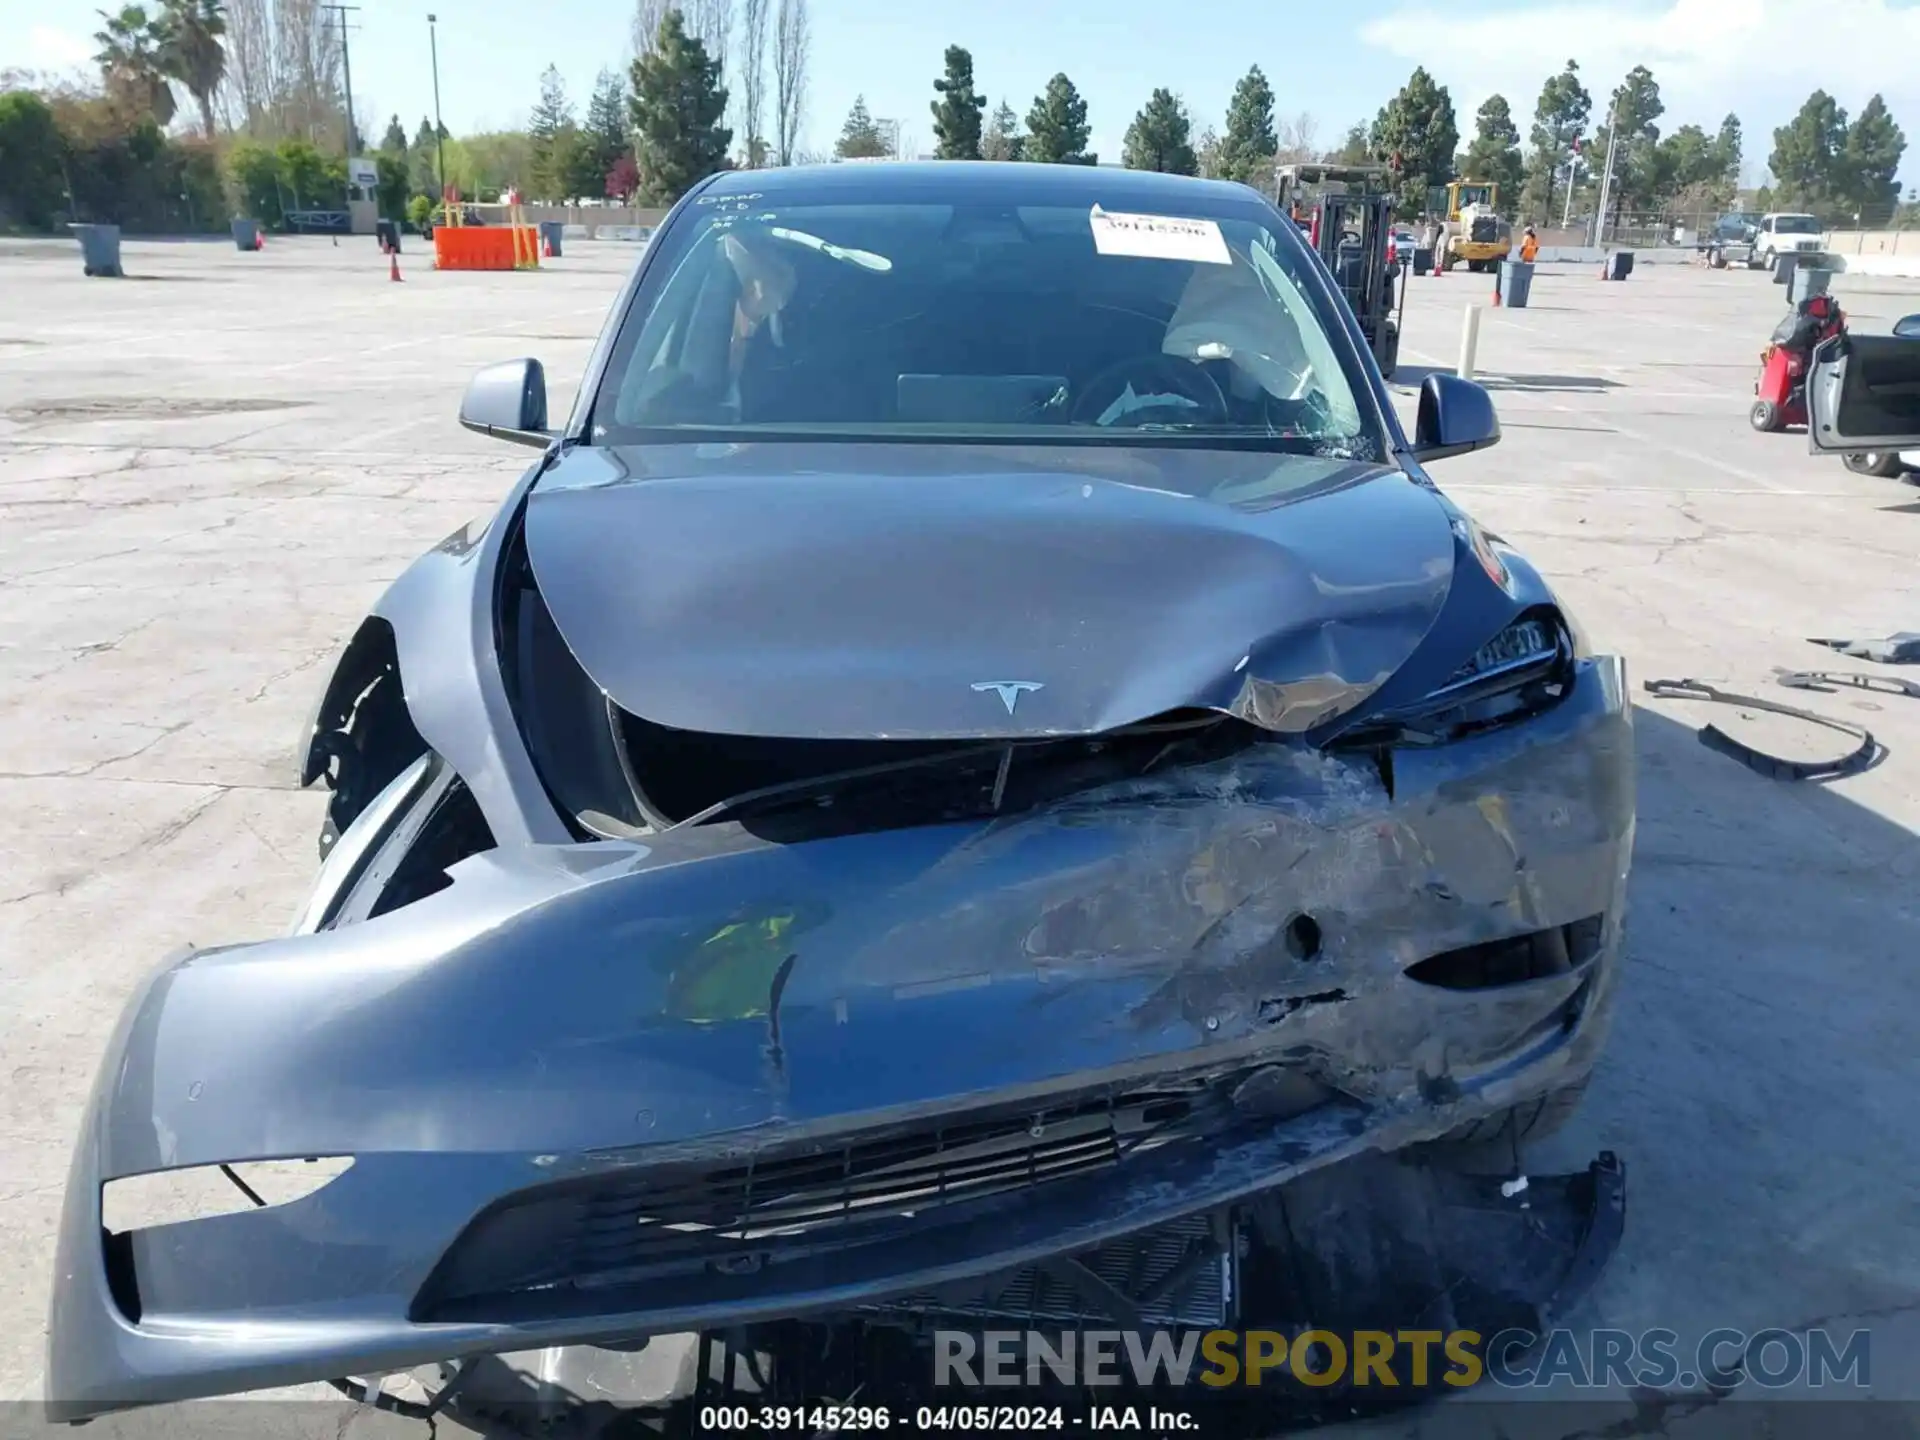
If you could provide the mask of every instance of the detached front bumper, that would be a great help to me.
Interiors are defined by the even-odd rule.
[[[729,825],[666,833],[643,844],[499,850],[456,867],[451,888],[377,920],[321,934],[197,954],[160,971],[130,1004],[105,1059],[75,1155],[60,1234],[46,1386],[55,1418],[408,1367],[464,1355],[599,1342],[855,1308],[1076,1250],[1250,1196],[1365,1150],[1397,1150],[1582,1078],[1603,1044],[1633,835],[1631,716],[1618,660],[1584,660],[1567,698],[1530,721],[1449,746],[1397,752],[1389,768],[1269,746],[1218,765],[996,821],[778,845]],[[855,1234],[814,1230],[769,1246],[754,1264],[655,1265],[632,1246],[651,1187],[856,1152],[874,1137],[913,1144],[984,1116],[1029,1115],[1036,1139],[1071,1110],[1177,1082],[1242,1095],[1253,1074],[1302,1082],[1308,1101],[1231,1116],[1205,1144],[1166,1146],[970,1203],[884,1215]],[[102,1186],[153,1171],[311,1156],[352,1158],[345,1174],[291,1203],[105,1235]],[[1516,976],[1500,957],[1545,933],[1563,964]]]

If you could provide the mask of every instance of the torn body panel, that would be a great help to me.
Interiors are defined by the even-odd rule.
[[[391,627],[406,707],[415,730],[429,749],[448,763],[471,792],[501,844],[556,844],[575,838],[548,800],[516,729],[499,667],[496,627],[496,573],[512,525],[499,521],[464,526],[410,566],[383,595],[373,613]],[[501,512],[510,517],[541,471],[538,464],[523,476]]]
[[[49,1393],[63,1415],[404,1367],[453,1356],[615,1340],[867,1305],[1115,1239],[1257,1194],[1358,1151],[1398,1149],[1582,1078],[1594,1062],[1610,1005],[1632,831],[1631,713],[1617,660],[1583,660],[1562,700],[1527,724],[1396,755],[1390,769],[1273,740],[1217,762],[1093,791],[1000,819],[777,844],[741,822],[677,827],[634,844],[503,845],[454,867],[451,886],[386,915],[319,934],[199,954],[159,972],[129,1009],[99,1078],[67,1197],[50,1342]],[[898,1206],[851,1230],[811,1229],[745,1247],[725,1233],[683,1254],[580,1245],[579,1217],[683,1181],[710,1196],[736,1172],[1022,1114],[1038,1127],[1171,1085],[1190,1098],[1175,1129],[1022,1190],[986,1193],[906,1223]],[[312,1155],[351,1158],[340,1178],[295,1203],[101,1239],[101,1184],[154,1170]],[[1552,962],[1482,984],[1433,982],[1407,973],[1438,955],[1522,939]],[[1275,1102],[1274,1068],[1308,1083]]]

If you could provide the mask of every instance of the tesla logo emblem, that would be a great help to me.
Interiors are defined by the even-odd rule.
[[[975,682],[971,687],[975,693],[993,692],[997,694],[1010,716],[1015,712],[1020,696],[1027,692],[1035,692],[1044,687],[1040,682],[1020,681],[1001,682]]]

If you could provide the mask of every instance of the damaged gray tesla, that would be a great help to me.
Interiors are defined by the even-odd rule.
[[[330,788],[317,883],[289,935],[174,958],[131,1000],[104,1061],[77,1147],[59,1240],[47,1386],[56,1417],[324,1380],[422,1412],[520,1393],[667,1412],[712,1389],[840,1397],[913,1369],[934,1332],[1111,1325],[1182,1330],[1380,1317],[1466,1320],[1467,1296],[1563,1308],[1604,1264],[1623,1204],[1617,1163],[1494,1190],[1448,1156],[1544,1134],[1570,1113],[1603,1044],[1614,988],[1633,826],[1633,745],[1621,661],[1595,653],[1534,567],[1448,501],[1422,467],[1499,439],[1487,394],[1454,376],[1428,376],[1409,438],[1327,272],[1281,213],[1245,186],[1088,167],[949,163],[731,172],[696,185],[662,225],[612,311],[566,423],[549,426],[543,370],[529,359],[482,371],[462,404],[467,427],[541,451],[499,509],[415,562],[347,641],[301,746],[301,781]],[[120,1192],[204,1175],[224,1187],[183,1214],[115,1214]],[[1360,1248],[1347,1174],[1422,1223]],[[1466,1285],[1457,1272],[1496,1250],[1495,1275]]]

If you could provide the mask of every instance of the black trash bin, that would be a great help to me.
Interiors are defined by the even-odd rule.
[[[1602,280],[1623,281],[1631,275],[1634,263],[1634,252],[1621,250],[1608,253],[1603,262],[1602,271]]]
[[[1414,276],[1425,276],[1431,273],[1435,264],[1435,252],[1432,247],[1420,246],[1414,249],[1412,255],[1412,268]]]
[[[397,253],[401,252],[400,227],[397,221],[381,218],[376,221],[376,237],[383,253]]]
[[[233,218],[231,222],[231,234],[237,249],[243,251],[253,251],[259,249],[260,226],[257,220],[246,218]]]
[[[1776,255],[1773,272],[1773,283],[1791,287],[1800,262],[1800,256],[1794,252],[1787,252]]]
[[[564,227],[564,221],[538,221],[539,232],[543,245],[543,253],[553,258],[561,258]]]

